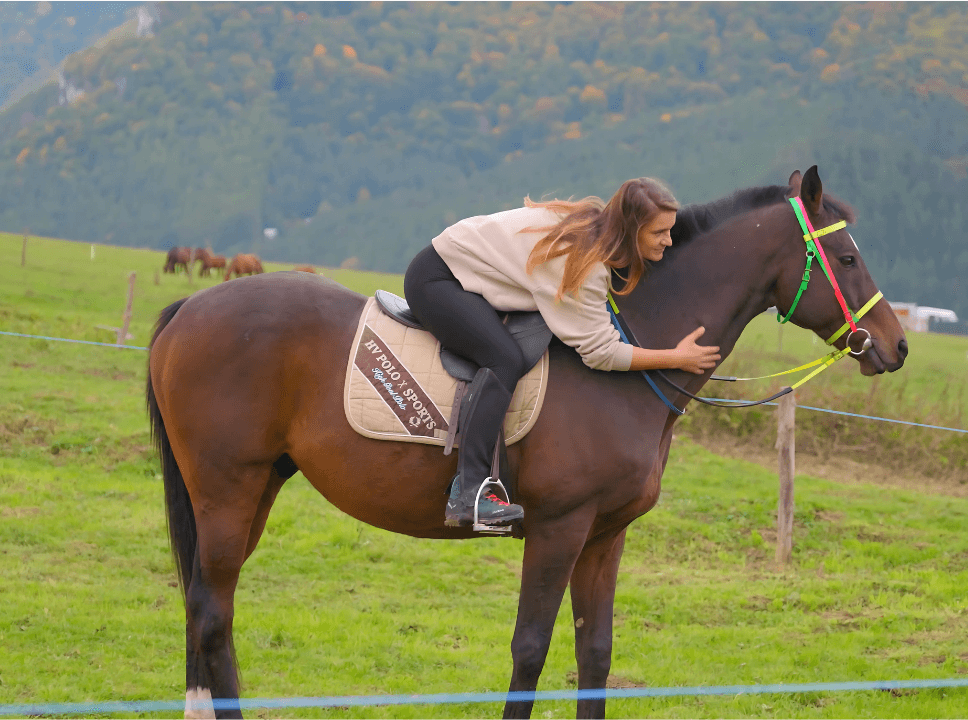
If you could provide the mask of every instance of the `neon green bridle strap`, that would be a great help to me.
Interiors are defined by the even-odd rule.
[[[822,236],[846,227],[846,222],[842,220],[831,225],[812,232],[808,231],[803,237],[807,245],[806,260],[806,266],[802,280],[790,309],[785,316],[777,315],[777,320],[782,324],[789,321],[799,302],[801,296],[809,284],[811,265],[819,253],[816,243],[816,239]],[[793,205],[796,215],[802,227],[806,228],[806,224],[799,206]],[[833,284],[832,280],[825,263],[820,262],[820,266],[828,279]]]

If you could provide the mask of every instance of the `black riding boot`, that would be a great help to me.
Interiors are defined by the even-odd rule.
[[[445,515],[445,526],[465,526],[473,524],[475,502],[482,483],[490,476],[493,453],[500,429],[512,397],[491,369],[480,368],[469,387],[467,397],[459,421],[460,440],[458,454],[458,470],[453,480]],[[522,506],[505,502],[485,488],[478,503],[478,522],[490,525],[506,525],[524,517]]]

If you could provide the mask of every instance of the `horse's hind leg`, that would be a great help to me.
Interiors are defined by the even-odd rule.
[[[592,511],[582,518],[577,512],[550,523],[531,522],[526,531],[526,535],[518,613],[512,643],[513,669],[509,692],[531,692],[535,690],[548,653],[558,610],[574,566],[583,546],[594,515]],[[504,718],[529,718],[533,708],[533,701],[509,701],[504,708]]]
[[[232,637],[234,610],[234,594],[242,565],[261,534],[269,508],[281,483],[271,466],[248,466],[231,472],[211,470],[206,476],[206,487],[193,494],[198,540],[192,580],[186,592],[186,633],[187,647],[186,680],[189,698],[209,695],[216,700],[238,700],[239,684]],[[215,708],[215,717],[242,717],[239,706],[223,707]],[[191,709],[186,703],[186,716],[190,716]],[[273,479],[279,484],[271,489]]]
[[[595,538],[581,552],[571,577],[571,592],[575,630],[575,647],[578,670],[578,690],[604,689],[611,665],[614,597],[618,570],[624,546],[625,528],[619,531]],[[577,718],[605,718],[605,696],[599,698],[578,700]]]
[[[248,541],[246,547],[245,560],[251,555],[258,543],[264,530],[269,513],[278,493],[291,474],[281,475],[275,466],[271,470],[269,482],[264,491],[258,505],[255,516],[251,524]]]

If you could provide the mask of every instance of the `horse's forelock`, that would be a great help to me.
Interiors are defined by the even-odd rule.
[[[853,208],[846,202],[834,196],[824,193],[822,202],[824,209],[851,224],[856,223],[856,214]]]

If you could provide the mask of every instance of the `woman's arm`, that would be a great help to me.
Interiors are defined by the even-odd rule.
[[[681,340],[675,349],[667,349],[657,350],[634,347],[630,371],[636,371],[658,369],[678,369],[697,374],[701,374],[709,369],[715,368],[717,363],[722,358],[718,352],[720,346],[700,346],[695,342],[705,331],[704,327],[700,327]]]

